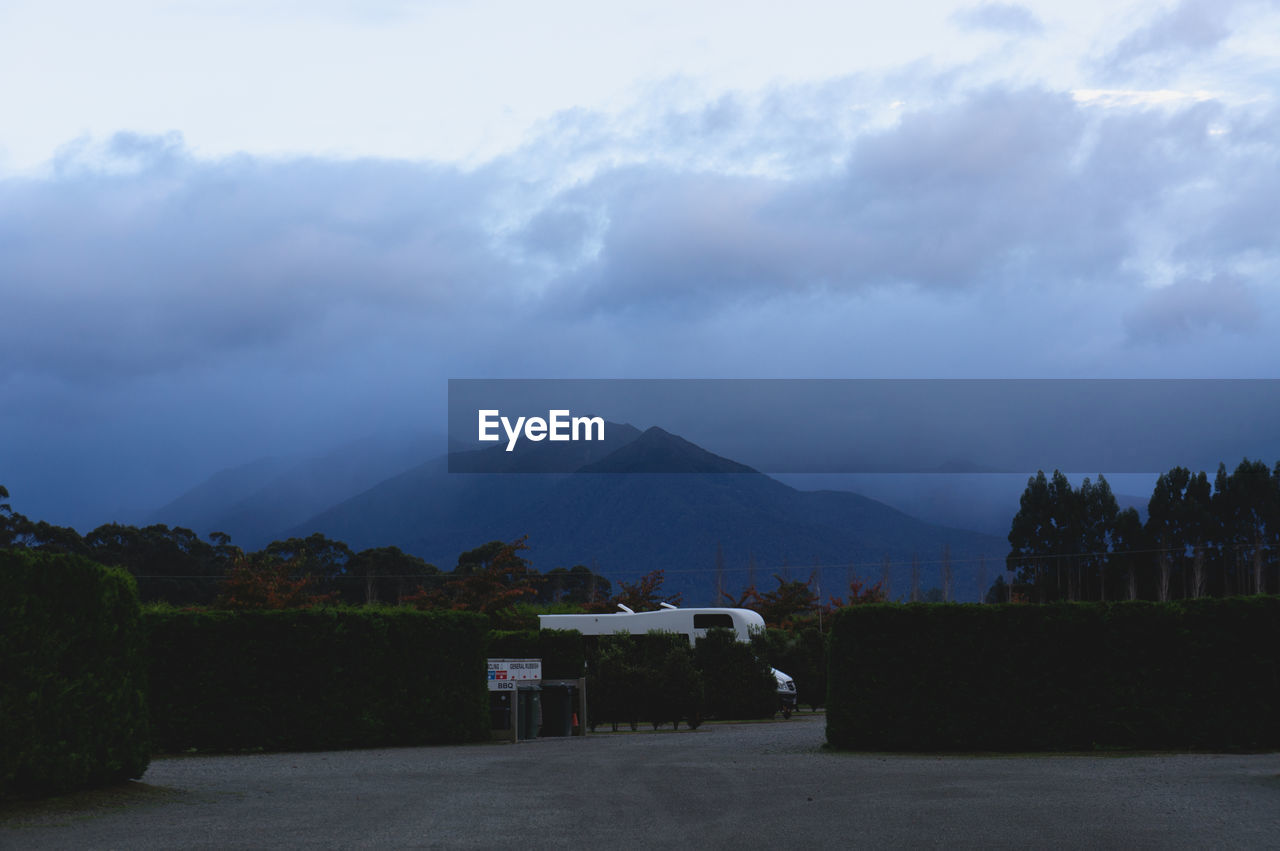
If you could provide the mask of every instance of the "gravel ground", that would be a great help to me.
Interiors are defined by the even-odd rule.
[[[691,848],[834,847],[1116,847],[1133,848],[1280,847],[1280,755],[1006,756],[932,756],[824,752],[824,719],[818,715],[760,724],[706,725],[697,731],[601,733],[583,738],[428,748],[156,759],[141,782],[33,803],[6,803],[0,810],[0,847],[26,849],[532,847],[687,847]]]

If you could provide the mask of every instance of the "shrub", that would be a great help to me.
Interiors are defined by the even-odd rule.
[[[136,585],[125,570],[104,568],[80,556],[0,549],[0,733],[0,792],[46,793],[140,777],[149,765],[149,747],[143,638]]]
[[[483,616],[461,612],[427,612],[398,608],[259,611],[183,611],[155,608],[145,613],[151,644],[152,719],[156,747],[168,751],[191,749],[218,751],[315,749],[426,744],[480,740],[488,736],[488,702],[484,683],[486,622]]]
[[[657,689],[651,715],[656,720],[671,721],[674,729],[678,729],[681,720],[685,720],[691,729],[695,729],[700,725],[704,711],[705,693],[702,675],[694,666],[691,649],[681,635],[679,642],[669,647],[658,665]]]
[[[537,658],[542,660],[543,679],[577,679],[584,676],[586,655],[585,641],[581,633],[576,630],[531,630],[501,631],[495,630],[488,633],[488,658]]]
[[[797,706],[807,704],[816,711],[817,707],[825,703],[827,690],[826,637],[815,627],[807,627],[795,632],[773,629],[753,633],[752,645],[771,667],[779,669],[792,677],[797,686]]]
[[[628,634],[600,637],[588,688],[590,707],[589,715],[592,723],[608,723],[615,732],[620,723],[629,723],[634,730],[643,711],[644,697],[635,638]]]
[[[830,689],[827,720],[828,742],[837,747],[900,750],[1031,750],[1127,747],[1266,748],[1280,746],[1280,730],[1272,722],[1280,699],[1280,597],[1253,597],[1157,603],[1065,603],[1049,605],[871,605],[842,610],[835,615],[830,641]]]
[[[734,632],[728,629],[713,629],[697,641],[694,656],[695,663],[703,678],[708,713],[718,719],[750,719],[772,717],[777,707],[776,681],[766,662],[750,645],[737,641]]]
[[[644,635],[619,634],[600,637],[591,656],[589,691],[591,724],[609,723],[615,731],[622,722],[636,729],[641,721],[648,721],[656,730],[669,721],[675,730],[683,720],[693,729],[701,723],[703,712],[703,691],[701,674],[694,668],[692,651],[684,635],[654,631]]]

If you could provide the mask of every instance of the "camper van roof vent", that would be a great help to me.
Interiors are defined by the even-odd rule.
[[[628,614],[635,614],[634,610],[622,603],[618,603],[618,608],[624,612]]]
[[[665,602],[659,602],[659,606],[665,609],[674,610],[678,608],[678,607]]]

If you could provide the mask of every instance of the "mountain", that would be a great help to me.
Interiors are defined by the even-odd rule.
[[[590,565],[612,580],[633,580],[655,568],[665,569],[668,590],[685,594],[686,603],[712,602],[718,551],[723,561],[723,587],[736,593],[753,577],[762,588],[772,587],[771,574],[803,580],[816,570],[824,594],[842,596],[852,571],[865,579],[879,579],[883,557],[892,559],[891,581],[894,597],[909,593],[912,555],[918,558],[922,589],[940,585],[940,556],[949,546],[957,599],[977,599],[983,558],[992,580],[1001,566],[1008,544],[997,537],[925,523],[874,500],[844,491],[799,491],[732,460],[722,458],[657,427],[643,432],[614,425],[615,443],[597,448],[599,456],[569,474],[480,472],[450,473],[446,458],[427,462],[339,503],[287,531],[291,536],[320,531],[357,549],[394,544],[446,569],[452,567],[459,553],[490,540],[528,536],[533,566],[544,571],[557,566]],[[492,448],[472,453],[454,469],[499,470],[513,463]]]
[[[443,438],[411,435],[386,435],[350,442],[319,455],[304,458],[264,459],[217,473],[150,515],[146,522],[188,527],[204,537],[217,530],[231,535],[233,542],[246,549],[257,549],[278,538],[281,532],[371,487],[441,451],[445,445]]]
[[[267,485],[275,478],[298,462],[294,459],[266,457],[217,472],[204,481],[185,492],[164,506],[145,515],[144,525],[157,523],[190,528],[204,535],[221,529],[216,525],[230,507],[242,502]]]
[[[540,504],[565,474],[509,472],[514,469],[565,469],[564,460],[568,453],[585,452],[585,461],[607,456],[639,437],[641,432],[630,425],[606,423],[606,441],[591,444],[587,451],[550,443],[533,446],[521,458],[499,446],[457,453],[423,462],[292,527],[281,530],[277,537],[304,536],[319,530],[333,539],[341,540],[357,551],[371,547],[395,545],[445,569],[451,568],[460,552],[497,538],[508,540],[519,536],[520,518],[530,506]]]
[[[1027,485],[1028,474],[953,472],[949,473],[879,474],[782,474],[778,479],[800,490],[835,490],[855,492],[892,506],[907,514],[933,524],[974,530],[1004,538],[1008,534],[1012,519],[1019,509],[1020,498]],[[1116,492],[1115,496],[1120,509],[1135,507],[1145,522],[1149,496],[1137,496],[1132,493]],[[1150,487],[1143,476],[1124,475],[1110,478],[1114,486],[1133,488],[1135,493]]]

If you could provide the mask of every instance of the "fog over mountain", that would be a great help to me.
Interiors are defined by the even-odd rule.
[[[1273,378],[1280,359],[1280,204],[1277,5],[1263,0],[979,3],[939,0],[899,7],[798,0],[784,9],[721,3],[463,3],[173,4],[150,0],[79,8],[16,0],[0,8],[0,75],[21,84],[0,89],[0,478],[24,513],[80,528],[139,518],[216,473],[261,458],[312,459],[336,446],[391,432],[443,432],[450,378]],[[1169,414],[1212,424],[1211,463],[1259,453],[1238,431],[1238,413],[1182,407]],[[717,453],[764,470],[749,454],[654,416],[625,419],[642,430],[658,424]],[[284,473],[265,469],[220,486],[253,490]],[[910,450],[908,417],[883,423]],[[1034,409],[1014,423],[1035,436]],[[327,492],[302,476],[300,492]],[[1081,425],[1105,433],[1105,417]]]
[[[667,589],[693,602],[712,602],[717,581],[729,593],[738,593],[751,582],[772,588],[775,574],[805,581],[813,574],[827,594],[841,596],[852,577],[878,582],[885,557],[892,561],[891,582],[898,595],[910,594],[910,560],[919,561],[921,590],[941,586],[940,562],[945,546],[952,560],[956,598],[976,599],[979,582],[994,580],[1008,547],[1002,538],[921,521],[881,503],[850,492],[797,490],[656,427],[643,431],[610,423],[608,443],[594,446],[575,473],[511,473],[513,456],[497,447],[428,460],[364,489],[341,473],[368,454],[367,446],[351,446],[291,468],[245,498],[225,489],[226,503],[218,507],[214,490],[243,470],[221,473],[163,509],[169,522],[202,532],[225,531],[243,546],[258,547],[273,539],[321,533],[359,549],[394,545],[449,570],[460,553],[490,540],[528,536],[528,557],[539,570],[585,564],[614,581],[632,581],[656,568],[667,572]],[[545,443],[535,447],[545,467],[560,464],[565,451],[582,452],[582,448]],[[291,503],[298,482],[324,482],[327,486]],[[294,519],[324,493],[332,504],[300,521]]]

